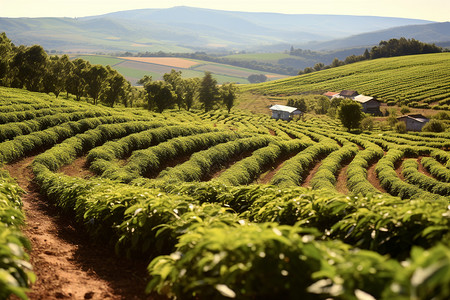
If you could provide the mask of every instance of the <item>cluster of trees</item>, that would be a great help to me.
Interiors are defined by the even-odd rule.
[[[87,61],[80,59],[70,60],[67,55],[57,56],[49,56],[41,46],[35,45],[30,47],[22,46],[16,47],[7,37],[5,33],[0,33],[0,85],[16,88],[24,88],[28,90],[37,92],[54,93],[57,97],[64,92],[72,94],[79,100],[83,97],[90,97],[94,104],[101,102],[111,107],[120,102],[127,106],[133,104],[133,96],[137,93],[132,88],[129,82],[120,74],[115,70],[108,66],[92,65]]]
[[[163,75],[163,81],[153,81],[151,76],[146,76],[137,83],[144,85],[149,109],[156,110],[161,113],[166,109],[175,107],[175,105],[180,109],[184,108],[189,111],[197,98],[205,112],[214,109],[221,101],[229,112],[234,105],[236,97],[236,87],[231,83],[223,85],[219,87],[216,80],[212,76],[210,72],[205,72],[204,78],[191,78],[183,79],[181,71],[176,71],[172,69],[172,71]]]
[[[370,51],[367,48],[362,55],[351,55],[346,57],[344,61],[335,58],[329,66],[322,63],[317,63],[312,67],[308,67],[298,73],[300,75],[331,68],[366,60],[375,59],[385,57],[389,57],[409,55],[419,54],[438,53],[443,52],[442,48],[437,46],[434,44],[429,44],[418,41],[414,39],[407,39],[403,37],[399,39],[391,39],[388,41],[381,41],[378,46],[374,46]],[[297,53],[299,50],[302,55],[308,54],[308,51],[298,49],[293,51],[291,47],[291,53]]]
[[[267,80],[267,76],[263,74],[252,74],[247,77],[249,78],[247,78],[250,83],[259,83],[266,82]]]

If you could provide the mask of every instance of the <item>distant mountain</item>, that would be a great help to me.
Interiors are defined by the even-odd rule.
[[[97,16],[78,18],[0,18],[0,32],[4,31],[15,44],[40,44],[47,49],[88,52],[135,51],[151,51],[184,52],[201,49],[233,49],[240,50],[277,44],[299,45],[314,41],[321,42],[388,28],[416,24],[430,24],[430,21],[414,19],[379,17],[324,15],[313,15],[237,12],[195,8],[182,6],[165,9],[147,9],[124,11]]]
[[[346,38],[316,43],[312,43],[302,46],[306,48],[319,51],[327,50],[344,49],[355,47],[371,47],[379,44],[380,41],[403,37],[410,39],[413,38],[422,42],[446,45],[444,42],[450,41],[450,22],[444,22],[442,23],[435,23],[420,25],[413,25],[397,27],[378,31],[354,35]]]

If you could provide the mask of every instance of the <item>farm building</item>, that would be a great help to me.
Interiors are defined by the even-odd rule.
[[[352,99],[358,102],[363,106],[362,110],[364,113],[368,113],[376,115],[380,115],[381,114],[380,107],[380,102],[372,97],[368,96],[360,95],[356,96]]]
[[[331,99],[339,95],[339,93],[335,92],[327,92],[323,94],[325,96],[329,98],[330,99]]]
[[[339,95],[340,97],[345,98],[353,99],[355,97],[359,95],[360,94],[356,91],[350,90],[344,90],[339,93]]]
[[[300,115],[303,113],[295,107],[293,107],[282,105],[277,105],[279,104],[269,107],[272,112],[272,118],[277,119],[288,120],[292,120],[293,116],[296,115]]]
[[[409,115],[405,115],[397,118],[398,122],[399,121],[405,122],[406,126],[406,130],[411,131],[421,131],[424,125],[429,122],[429,119],[424,116],[420,114],[411,114]]]

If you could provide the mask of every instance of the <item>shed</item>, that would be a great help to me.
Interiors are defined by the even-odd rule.
[[[294,115],[300,115],[303,113],[295,107],[293,107],[282,105],[277,105],[279,104],[269,107],[272,112],[272,118],[277,119],[287,120],[291,120],[292,119]]]
[[[381,103],[377,100],[372,97],[363,95],[358,95],[352,98],[363,106],[362,110],[364,113],[368,113],[376,115],[380,115],[381,114],[380,107]]]
[[[344,90],[340,92],[339,95],[340,96],[344,98],[348,98],[352,99],[360,94],[356,91],[352,90]]]
[[[398,122],[399,121],[405,122],[406,126],[406,130],[411,131],[421,131],[424,125],[429,122],[429,119],[424,116],[421,114],[408,114],[410,115],[405,115],[397,118]]]

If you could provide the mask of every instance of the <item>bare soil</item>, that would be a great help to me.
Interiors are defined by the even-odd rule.
[[[33,182],[34,176],[30,167],[34,157],[32,156],[11,164],[4,166],[26,192],[22,198],[27,221],[23,231],[31,243],[30,261],[38,278],[27,294],[30,299],[162,299],[144,293],[148,276],[146,270],[147,262],[142,260],[127,260],[116,256],[110,246],[96,244],[87,238],[87,236],[79,226],[75,224],[72,217],[64,215],[39,193],[39,187]],[[82,164],[82,157],[77,163]],[[77,175],[84,176],[83,171]]]
[[[368,181],[377,189],[381,192],[386,194],[386,190],[382,187],[375,171],[376,166],[376,162],[375,162],[371,164],[368,169],[367,176]]]
[[[346,164],[345,166],[341,168],[338,174],[336,182],[336,187],[337,191],[344,194],[348,194],[349,192],[348,188],[347,187],[347,173],[348,165],[350,164]]]
[[[320,166],[321,166],[322,162],[323,161],[318,161],[315,166],[311,169],[308,175],[303,182],[301,186],[304,187],[310,187],[310,182],[312,178],[313,178],[317,171]]]
[[[262,184],[269,184],[275,174],[283,167],[285,162],[294,156],[298,154],[296,153],[292,153],[292,154],[281,157],[276,160],[273,166],[271,166],[271,169],[267,171],[260,175],[260,176],[256,181],[255,183]]]
[[[86,160],[86,156],[82,156],[77,158],[70,164],[64,166],[59,169],[59,172],[69,176],[82,178],[87,179],[92,177],[96,175],[95,174],[89,170],[89,167]]]
[[[419,156],[417,160],[418,164],[418,170],[419,172],[432,178],[434,178],[423,165],[421,162],[421,161],[423,157],[421,156],[420,158]]]

